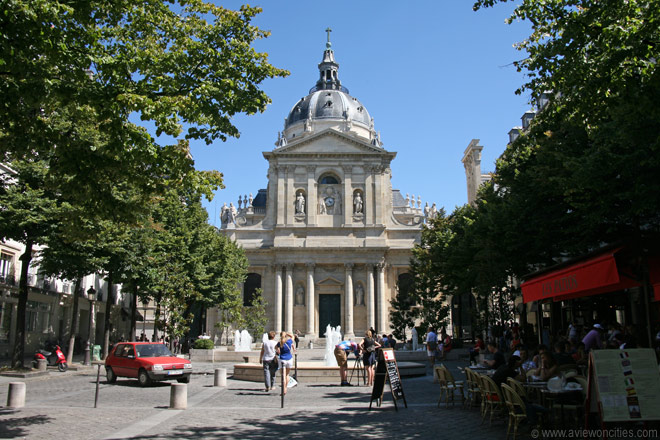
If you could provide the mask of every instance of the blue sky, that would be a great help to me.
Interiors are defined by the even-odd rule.
[[[392,187],[421,197],[423,202],[435,203],[450,212],[467,201],[465,174],[461,160],[464,151],[472,138],[480,139],[483,146],[482,171],[493,171],[495,161],[505,148],[510,128],[520,124],[520,117],[530,107],[528,95],[518,96],[513,92],[526,80],[511,63],[524,55],[512,46],[527,37],[529,27],[524,23],[504,24],[513,7],[507,4],[474,13],[471,0],[446,0],[403,2],[362,0],[308,1],[265,1],[251,5],[263,7],[263,12],[254,20],[256,25],[272,32],[271,36],[254,44],[257,50],[268,53],[271,64],[291,71],[290,77],[265,81],[263,88],[273,101],[263,114],[236,117],[234,121],[241,133],[240,138],[212,144],[192,143],[192,152],[197,169],[216,169],[224,174],[226,188],[219,191],[212,202],[206,203],[211,223],[219,225],[217,216],[223,203],[236,202],[239,195],[253,193],[267,186],[267,163],[261,153],[273,149],[277,134],[292,107],[316,82],[326,39],[325,28],[332,28],[331,41],[339,67],[339,78],[353,96],[360,100],[374,119],[385,149],[399,153],[392,163]],[[239,9],[241,2],[216,2],[229,9]]]

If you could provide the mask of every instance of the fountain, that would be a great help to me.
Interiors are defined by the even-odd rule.
[[[412,345],[412,351],[417,351],[418,347],[418,335],[417,331],[414,326],[411,331],[412,335],[411,339]]]
[[[236,329],[235,333],[234,344],[234,352],[242,352],[251,351],[252,339],[247,330],[240,331]]]
[[[251,350],[253,339],[247,330],[242,330],[241,334],[240,349],[239,351],[251,351]]]
[[[325,356],[324,354],[325,366],[338,366],[334,355],[334,349],[337,344],[341,341],[341,327],[337,326],[335,329],[328,324],[325,335],[326,339]]]

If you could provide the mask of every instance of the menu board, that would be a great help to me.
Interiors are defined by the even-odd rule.
[[[592,353],[592,367],[590,371],[590,385],[596,393],[593,401],[599,403],[603,422],[633,421],[660,420],[660,376],[654,350],[650,349],[625,349],[623,350],[597,350]]]
[[[376,400],[379,407],[384,391],[384,387],[386,379],[389,381],[390,387],[396,409],[398,399],[403,399],[404,403],[407,409],[407,404],[404,393],[393,348],[386,349],[381,349],[376,367],[375,375],[370,404],[370,409],[373,401]]]

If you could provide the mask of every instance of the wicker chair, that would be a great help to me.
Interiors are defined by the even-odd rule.
[[[508,410],[508,422],[506,439],[508,439],[513,424],[513,440],[515,440],[517,435],[519,425],[521,421],[527,418],[526,407],[524,401],[516,391],[510,386],[506,384],[502,384],[502,392],[505,404]]]
[[[454,406],[456,391],[459,391],[462,399],[461,402],[464,403],[463,383],[454,381],[453,377],[447,368],[441,366],[435,370],[435,374],[437,375],[440,386],[440,394],[438,404],[438,408],[444,397],[445,406],[448,407],[450,401],[452,402],[452,406]]]
[[[477,375],[478,374],[468,368],[465,369],[467,388],[467,398],[465,402],[470,408],[481,401],[481,389]]]
[[[486,404],[486,410],[482,416],[482,424],[485,419],[486,412],[490,411],[490,424],[492,427],[492,421],[494,413],[497,409],[504,413],[505,409],[504,402],[500,389],[494,381],[489,377],[483,374],[481,378],[483,389],[483,399]]]
[[[507,384],[516,391],[516,392],[521,398],[526,399],[527,399],[527,395],[526,391],[521,382],[513,378],[509,377],[507,380]]]

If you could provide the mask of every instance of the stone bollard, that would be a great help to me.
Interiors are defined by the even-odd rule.
[[[227,370],[223,368],[217,368],[219,369],[215,369],[214,378],[214,387],[225,387],[227,384]]]
[[[41,372],[47,370],[47,360],[45,359],[37,359],[37,370]]]
[[[170,404],[169,409],[187,409],[187,384],[181,383],[171,383]]]
[[[9,385],[7,403],[7,407],[12,408],[21,408],[25,406],[26,384],[23,382],[10,382]]]

